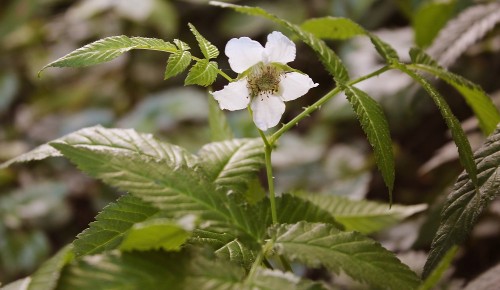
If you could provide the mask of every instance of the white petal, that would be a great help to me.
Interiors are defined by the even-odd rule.
[[[247,86],[247,79],[243,79],[235,82],[232,82],[227,85],[221,90],[211,93],[218,102],[221,109],[226,109],[231,111],[245,109],[249,103],[250,99],[250,95]]]
[[[254,97],[251,103],[251,107],[253,112],[253,116],[254,122],[258,128],[264,131],[268,129],[277,125],[280,121],[281,117],[285,110],[285,105],[283,101],[277,96],[269,95],[261,95]]]
[[[232,70],[238,73],[242,73],[243,72],[252,66],[262,61],[263,61],[263,53],[264,49],[262,45],[258,42],[251,39],[247,37],[242,37],[240,38],[234,38],[230,40],[227,44],[225,48],[225,53],[228,57],[230,66]]]
[[[318,84],[314,83],[310,77],[306,75],[299,73],[295,72],[285,73],[282,77],[281,75],[280,86],[280,90],[281,98],[285,101],[289,101],[294,100],[302,96],[308,92],[312,88],[318,86]]]
[[[268,35],[268,39],[264,49],[265,59],[267,63],[273,62],[277,62],[285,64],[294,60],[296,55],[296,48],[294,43],[288,38],[280,32],[276,31]]]

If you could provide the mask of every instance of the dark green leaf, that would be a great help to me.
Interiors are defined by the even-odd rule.
[[[425,266],[423,276],[427,277],[438,264],[450,248],[463,242],[469,234],[480,215],[489,204],[499,195],[500,179],[500,160],[499,156],[500,148],[500,129],[497,129],[487,140],[483,146],[476,152],[474,156],[478,171],[478,183],[473,182],[468,172],[463,172],[455,183],[453,191],[449,196],[443,208],[441,216],[441,222],[437,233],[433,240],[430,253]]]
[[[454,141],[458,148],[460,162],[468,173],[474,184],[477,184],[477,170],[473,158],[472,150],[469,142],[459,122],[452,112],[445,100],[433,86],[420,75],[416,73],[403,64],[397,64],[396,68],[407,74],[422,85],[422,86],[432,98],[440,111],[442,116],[451,132]]]
[[[216,58],[219,54],[219,50],[212,44],[201,35],[191,23],[188,24],[188,25],[191,31],[194,35],[199,45],[201,51],[205,58],[208,59]]]
[[[368,139],[374,150],[376,162],[378,167],[381,172],[386,185],[389,189],[390,203],[392,203],[392,193],[395,175],[394,168],[394,159],[392,151],[392,144],[388,124],[385,116],[379,104],[364,92],[352,86],[345,86],[344,89],[345,93],[355,112]]]
[[[279,225],[271,229],[271,236],[275,237],[274,249],[280,254],[284,255],[294,261],[300,261],[311,267],[323,266],[336,273],[343,271],[357,281],[366,283],[372,287],[384,289],[416,289],[421,282],[416,274],[398,260],[393,253],[385,249],[378,243],[356,232],[344,232],[329,224],[300,222],[295,224],[285,225]]]
[[[420,49],[414,48],[410,50],[410,55],[414,63],[413,68],[429,73],[443,80],[456,89],[465,99],[474,112],[485,135],[489,135],[495,130],[496,126],[500,121],[500,114],[490,98],[479,86],[458,75],[454,74],[439,66],[433,59]]]
[[[428,47],[452,15],[455,7],[455,2],[429,2],[423,4],[416,12],[413,18],[413,26],[415,34],[415,43],[420,47]],[[432,25],[428,24],[432,23]]]
[[[125,234],[137,223],[143,222],[156,214],[158,209],[136,197],[127,195],[120,198],[114,203],[108,204],[96,217],[96,221],[90,224],[89,228],[79,234],[73,243],[74,247],[74,251],[77,256],[100,253],[107,250],[111,250],[117,248],[123,240]]]

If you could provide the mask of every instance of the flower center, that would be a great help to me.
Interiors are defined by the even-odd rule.
[[[281,71],[280,69],[272,65],[265,65],[261,63],[256,65],[248,77],[248,87],[251,92],[251,96],[255,97],[259,95],[263,95],[274,94],[278,93]]]

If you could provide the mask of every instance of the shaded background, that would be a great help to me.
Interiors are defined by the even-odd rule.
[[[197,87],[183,87],[183,75],[164,81],[163,76],[168,53],[134,51],[105,64],[83,69],[48,69],[37,79],[37,73],[44,65],[88,43],[107,36],[120,35],[154,37],[170,41],[176,37],[190,44],[194,55],[201,55],[187,25],[188,21],[222,51],[226,42],[233,37],[248,36],[264,43],[267,33],[280,28],[267,21],[207,5],[207,1],[121,0],[2,0],[0,6],[0,161],[5,161],[46,142],[81,128],[98,124],[108,127],[134,128],[142,132],[149,132],[166,141],[183,146],[194,152],[203,144],[209,142],[207,90]],[[376,236],[388,249],[394,251],[416,271],[420,271],[438,222],[440,206],[461,170],[445,125],[432,101],[407,78],[394,71],[359,85],[382,104],[390,123],[396,160],[395,202],[405,204],[429,203],[428,211]],[[18,165],[0,171],[0,282],[5,283],[29,274],[42,262],[84,229],[101,208],[118,197],[120,193],[84,175],[65,160],[55,159]],[[387,191],[374,165],[372,153],[360,127],[344,97],[339,95],[283,137],[273,158],[278,192],[303,190],[343,195],[352,198],[388,201]],[[231,1],[263,8],[294,23],[300,23],[309,18],[331,15],[351,18],[395,47],[404,61],[411,46],[432,47],[439,30],[463,11],[474,5],[476,1],[376,0],[284,0],[280,1]],[[500,204],[497,200],[484,215],[459,254],[444,285],[451,288],[457,287],[499,262]],[[483,34],[476,33],[478,41],[470,44],[448,65],[450,69],[479,84],[496,100],[500,94],[500,27],[494,25]],[[320,85],[304,97],[289,103],[283,121],[290,119],[333,87],[333,82],[309,48],[297,41],[297,58],[291,65],[308,74]],[[367,39],[356,38],[346,42],[329,42],[341,56],[353,77],[371,72],[383,64]],[[457,116],[463,122],[473,147],[480,146],[484,138],[477,128],[477,123],[462,98],[447,85],[436,83]],[[237,137],[258,136],[246,112],[230,112],[227,117]],[[221,69],[234,76],[222,54],[218,59]],[[221,77],[213,86],[214,91],[221,88],[226,82]],[[321,271],[308,274],[322,276]]]

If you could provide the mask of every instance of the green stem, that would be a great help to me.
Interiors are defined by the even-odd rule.
[[[267,140],[265,136],[263,136],[264,143],[266,144],[265,147],[265,161],[267,178],[268,182],[271,211],[272,220],[273,224],[277,224],[278,222],[276,206],[275,194],[274,185],[274,180],[272,174],[272,166],[271,161],[272,147]]]
[[[341,91],[341,87],[337,86],[317,101],[312,105],[304,109],[305,110],[290,121],[284,125],[271,136],[270,135],[269,142],[272,146],[280,137],[282,135],[293,127],[300,121],[304,118],[308,116],[313,112],[318,109],[326,102]],[[370,78],[381,74],[386,71],[392,68],[389,66],[385,66],[371,73],[356,79],[350,81],[345,84],[347,85],[353,85]]]

